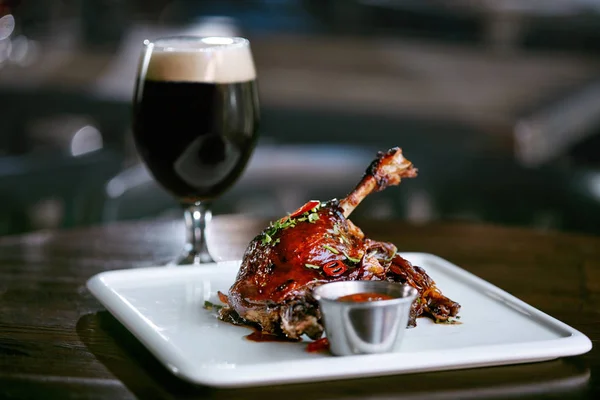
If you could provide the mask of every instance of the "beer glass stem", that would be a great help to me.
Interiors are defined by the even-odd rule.
[[[215,262],[209,252],[206,239],[206,228],[212,217],[209,203],[197,202],[190,205],[184,205],[184,217],[186,229],[186,242],[183,254],[177,262],[178,265],[187,264],[192,264],[211,263]]]

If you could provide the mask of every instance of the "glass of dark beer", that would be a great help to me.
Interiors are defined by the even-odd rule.
[[[255,68],[248,39],[235,37],[172,37],[145,42],[140,63],[134,98],[133,132],[137,150],[156,181],[177,198],[183,207],[187,234],[187,241],[183,253],[174,263],[179,265],[214,262],[208,250],[205,232],[211,217],[210,204],[236,181],[243,171],[254,149],[258,134],[259,110]]]

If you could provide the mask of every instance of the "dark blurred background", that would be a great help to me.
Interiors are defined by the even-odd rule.
[[[215,214],[242,213],[270,217],[289,212],[310,198],[342,197],[351,190],[376,152],[398,144],[421,171],[419,178],[369,197],[356,212],[360,218],[400,218],[418,222],[455,219],[600,234],[600,0],[208,0],[186,1],[158,0],[0,0],[0,236],[47,228],[64,228],[135,219],[180,217],[176,202],[154,183],[138,159],[130,133],[130,103],[142,40],[171,34],[240,35],[250,38],[259,76],[262,111],[261,140],[243,178],[213,206]]]

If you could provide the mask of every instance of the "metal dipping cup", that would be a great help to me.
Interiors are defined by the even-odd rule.
[[[416,289],[408,285],[383,281],[347,281],[323,284],[313,289],[313,296],[319,303],[324,323],[325,331],[330,344],[330,350],[333,355],[340,356],[391,352],[397,349],[403,338],[404,332],[407,327],[410,308],[418,293]],[[389,295],[394,299],[362,302],[338,301],[339,297],[359,293],[373,293]]]

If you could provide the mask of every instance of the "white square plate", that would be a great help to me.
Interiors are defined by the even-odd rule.
[[[217,291],[226,293],[235,279],[240,261],[199,266],[157,267],[106,272],[93,276],[86,284],[94,296],[157,357],[174,374],[193,383],[219,387],[241,387],[350,378],[542,361],[585,353],[591,349],[591,341],[582,333],[551,317],[487,282],[437,256],[421,253],[402,253],[403,257],[426,270],[446,296],[461,304],[461,324],[453,325],[434,324],[428,318],[418,318],[416,328],[407,330],[398,352],[379,355],[363,355],[347,357],[335,357],[328,354],[306,352],[306,343],[252,342],[243,337],[252,332],[247,328],[236,326],[217,320],[214,314],[202,307],[207,300],[218,304]]]

